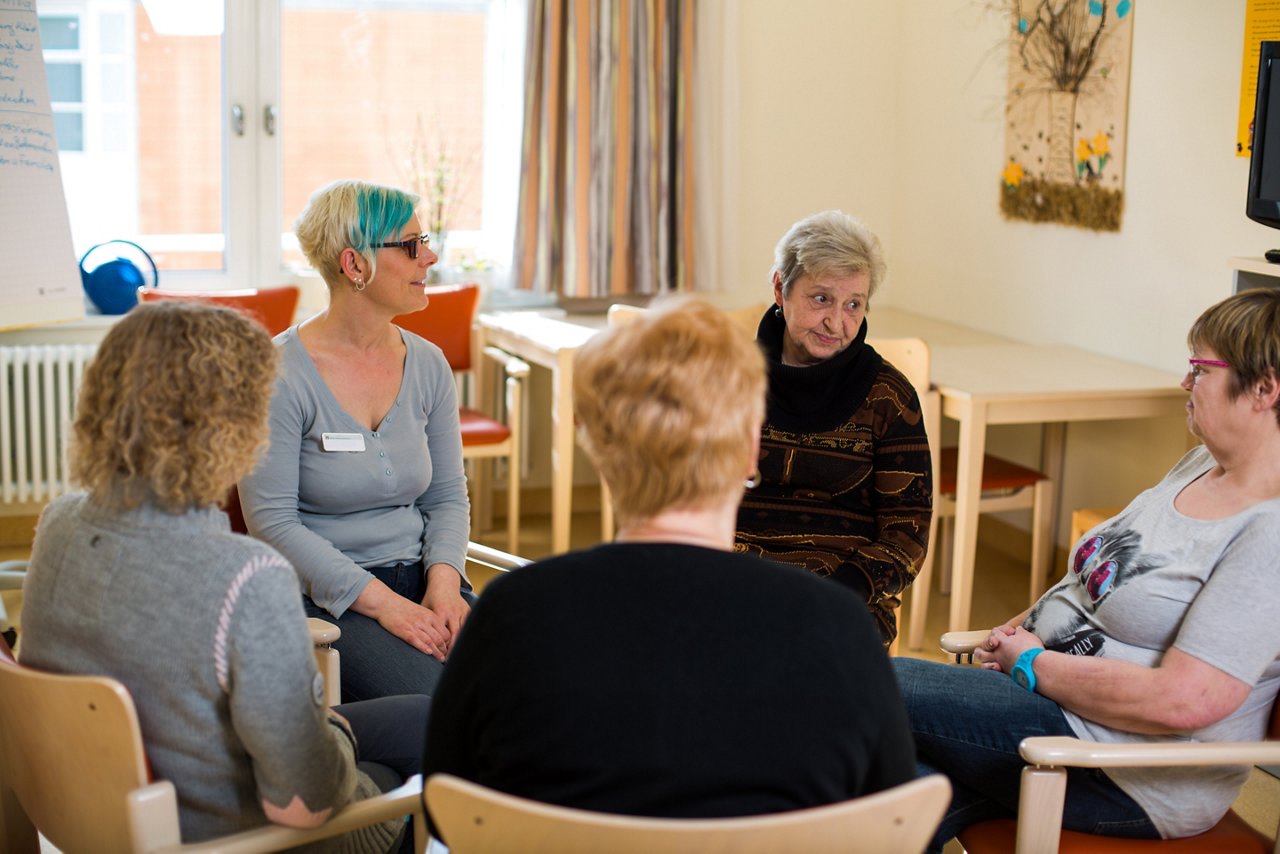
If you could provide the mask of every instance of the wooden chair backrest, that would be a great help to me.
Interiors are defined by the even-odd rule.
[[[734,325],[742,330],[744,334],[754,340],[760,319],[769,304],[761,302],[734,309],[726,309],[725,313]],[[630,322],[643,314],[648,308],[620,303],[609,306],[607,313],[607,322],[610,327],[623,325]]]
[[[473,328],[479,302],[480,290],[479,285],[472,283],[426,288],[430,303],[423,310],[394,318],[395,323],[440,347],[453,371],[457,373],[471,370],[475,356],[473,344]]]
[[[261,323],[271,336],[275,336],[292,325],[298,305],[300,290],[297,285],[284,285],[270,288],[193,292],[156,288],[140,287],[138,291],[139,303],[163,300],[181,300],[201,302],[231,308],[242,312]]]
[[[607,311],[606,317],[608,327],[624,326],[641,317],[648,309],[644,307],[621,303],[610,305]]]
[[[932,386],[931,373],[931,356],[927,343],[921,338],[884,338],[868,337],[867,342],[886,360],[903,373],[922,399]]]
[[[837,804],[770,815],[720,819],[660,819],[608,814],[549,805],[501,793],[447,774],[435,774],[426,782],[426,805],[452,854],[499,851],[544,852],[609,852],[613,854],[672,854],[732,851],[741,854],[784,851],[827,852],[856,850],[865,854],[906,854],[923,851],[950,801],[951,786],[943,775],[932,775],[874,794]]]
[[[132,700],[121,683],[105,677],[58,675],[38,672],[0,654],[0,801],[3,830],[0,846],[5,851],[39,850],[26,848],[34,834],[27,819],[60,851],[128,851],[132,849],[126,798],[129,792],[148,784],[148,774],[138,720]],[[26,819],[12,811],[16,801]]]

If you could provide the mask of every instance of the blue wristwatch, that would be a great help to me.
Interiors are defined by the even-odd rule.
[[[1020,654],[1012,669],[1011,678],[1020,686],[1033,694],[1036,690],[1036,678],[1033,667],[1033,661],[1041,653],[1045,651],[1041,646],[1025,650]]]

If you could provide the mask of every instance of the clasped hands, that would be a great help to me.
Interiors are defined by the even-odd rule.
[[[974,660],[984,668],[1008,674],[1021,654],[1028,649],[1039,647],[1043,649],[1043,643],[1040,638],[1020,625],[1006,624],[993,628],[988,636],[974,651]]]
[[[384,603],[377,616],[378,623],[386,630],[420,651],[444,662],[470,611],[470,606],[462,597],[460,591],[460,576],[454,568],[446,564],[434,564],[427,570],[427,590],[420,604],[394,594]]]

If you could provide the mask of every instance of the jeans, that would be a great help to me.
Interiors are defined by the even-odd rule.
[[[356,739],[359,768],[371,778],[383,793],[401,785],[408,777],[420,773],[425,739],[425,732],[430,706],[430,698],[419,695],[401,695],[335,706],[335,710],[347,720]],[[407,852],[412,851],[412,833],[406,825],[392,851]]]
[[[443,664],[385,630],[376,620],[349,609],[337,618],[304,596],[304,608],[308,616],[321,618],[339,625],[342,637],[332,645],[340,654],[341,695],[343,704],[396,695],[411,694],[432,695],[443,670]],[[396,593],[416,603],[420,603],[426,591],[426,577],[421,561],[367,569],[370,573]],[[463,596],[471,605],[476,599],[464,582]]]
[[[928,850],[939,853],[945,843],[968,825],[993,818],[1011,818],[1017,815],[1021,771],[1026,764],[1017,751],[1022,739],[1033,736],[1075,736],[1059,706],[1049,698],[1027,692],[1005,674],[988,670],[899,657],[892,661],[907,710],[916,745],[918,777],[939,771],[950,779],[953,789],[952,801]],[[1070,830],[1132,838],[1159,839],[1159,835],[1144,810],[1098,769],[1069,769],[1062,827]]]

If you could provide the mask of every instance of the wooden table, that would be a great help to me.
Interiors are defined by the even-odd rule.
[[[950,629],[969,629],[980,488],[988,425],[1042,423],[1042,470],[1061,488],[1067,422],[1143,418],[1183,414],[1187,395],[1179,386],[1181,376],[1063,345],[1033,345],[928,317],[888,308],[876,308],[868,315],[870,332],[875,337],[915,336],[926,339],[932,352],[934,382],[941,394],[943,415],[960,422]],[[572,360],[575,349],[607,324],[603,315],[567,315],[560,312],[515,311],[480,315],[478,323],[485,344],[496,346],[552,371],[552,551],[558,553],[568,550],[573,474]],[[1056,530],[1058,491],[1051,491],[1049,514]]]
[[[869,313],[870,332],[879,337],[920,336],[931,344],[933,380],[942,397],[942,414],[959,422],[956,512],[952,567],[952,594],[949,625],[951,631],[969,630],[980,491],[988,425],[1039,423],[1043,425],[1041,469],[1057,487],[1049,492],[1050,543],[1055,545],[1067,422],[1148,418],[1184,414],[1187,395],[1179,386],[1182,376],[1063,345],[1032,345],[901,311],[886,309]]]
[[[497,347],[529,362],[550,369],[552,376],[552,413],[551,550],[557,554],[567,551],[569,546],[575,439],[572,405],[573,352],[607,324],[605,315],[568,315],[561,311],[523,310],[480,314],[477,321],[484,346]],[[480,383],[480,403],[487,412],[497,393],[489,381]]]

